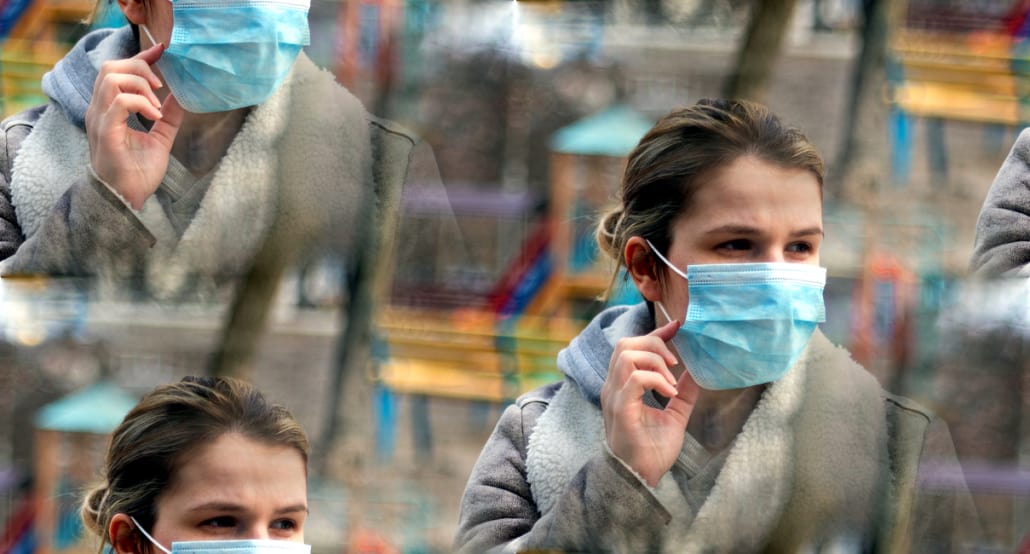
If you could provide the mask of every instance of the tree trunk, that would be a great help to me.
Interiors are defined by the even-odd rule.
[[[767,92],[769,77],[781,50],[783,39],[791,20],[796,0],[760,0],[753,5],[747,30],[738,52],[734,71],[730,75],[723,88],[723,96],[727,98],[742,99],[764,102]]]
[[[862,189],[876,188],[885,178],[884,172],[887,165],[885,142],[887,137],[887,106],[882,100],[886,82],[886,67],[888,39],[893,9],[891,0],[863,0],[863,23],[860,52],[853,69],[851,88],[846,108],[844,133],[836,161],[836,186],[827,190],[828,196],[835,196],[842,192],[833,188],[858,186]]]
[[[281,263],[266,264],[254,264],[259,270],[249,272],[239,286],[227,313],[227,317],[217,349],[210,358],[207,373],[214,376],[228,376],[246,379],[252,378],[253,360],[259,338],[265,329],[265,324],[286,266]]]
[[[665,15],[663,5],[661,0],[644,0],[643,5],[647,24],[656,25],[662,24],[665,20]]]

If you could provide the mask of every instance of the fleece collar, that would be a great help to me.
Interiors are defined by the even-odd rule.
[[[877,486],[884,483],[886,428],[882,398],[876,381],[853,362],[845,351],[831,344],[817,331],[801,359],[786,376],[768,387],[738,435],[710,494],[694,518],[689,517],[687,502],[672,497],[679,489],[667,473],[652,492],[671,515],[671,524],[664,529],[663,543],[672,552],[701,552],[760,551],[767,544],[777,544],[793,551],[804,546],[865,535],[875,514]],[[527,451],[527,478],[541,515],[550,511],[576,473],[590,459],[604,450],[604,425],[600,409],[578,385],[566,380],[534,428]],[[675,524],[693,519],[689,526]]]
[[[557,360],[558,369],[570,379],[576,382],[588,399],[596,405],[600,405],[600,392],[606,376],[609,362],[616,343],[622,337],[645,335],[653,329],[654,323],[644,302],[631,306],[616,306],[605,310],[596,316],[578,336],[573,339],[567,347],[560,351]]]
[[[130,58],[138,52],[138,43],[129,25],[116,29],[102,29],[91,32],[78,41],[66,56],[56,63],[52,70],[44,74],[42,81],[43,92],[49,97],[63,110],[70,121],[80,128],[84,128],[85,113],[91,100],[95,81],[102,63],[107,60]]]

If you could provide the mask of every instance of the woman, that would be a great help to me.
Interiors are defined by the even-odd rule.
[[[308,554],[311,546],[303,544],[307,505],[306,489],[308,442],[303,429],[283,407],[271,404],[250,384],[229,378],[187,378],[178,383],[162,386],[147,395],[125,418],[114,433],[108,452],[102,483],[87,494],[81,512],[84,523],[100,540],[100,553],[108,545],[119,554],[139,554],[157,551],[205,553],[212,552]]]
[[[918,406],[885,393],[873,378],[815,328],[823,318],[822,290],[826,271],[818,266],[823,232],[821,201],[823,162],[806,138],[759,105],[735,101],[702,101],[692,107],[675,111],[658,122],[630,155],[617,207],[603,219],[597,234],[599,246],[625,268],[647,302],[603,311],[558,357],[565,381],[529,393],[505,411],[472,473],[463,498],[456,545],[466,552],[554,549],[574,551],[685,552],[820,551],[826,549],[898,551],[948,548],[948,535],[932,525],[951,525],[952,505],[942,502],[924,505],[915,501],[915,474],[919,462],[951,449],[946,428]]]
[[[1026,176],[1030,171],[1030,133],[1024,130],[1020,134],[995,178],[985,199],[977,221],[974,249],[970,266],[977,274],[987,277],[1030,277],[1030,190]]]
[[[296,260],[315,245],[366,251],[375,234],[368,229],[391,230],[387,221],[373,219],[376,205],[386,214],[396,208],[396,196],[413,155],[431,161],[431,154],[412,135],[368,115],[360,102],[300,50],[309,42],[307,16],[309,0],[237,0],[229,3],[206,0],[118,0],[129,26],[90,32],[42,79],[50,104],[9,117],[0,128],[0,274],[89,275],[161,298],[213,292],[258,264],[275,268]]]

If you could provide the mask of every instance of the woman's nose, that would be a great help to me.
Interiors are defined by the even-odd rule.
[[[782,248],[776,248],[774,249],[769,249],[761,253],[760,259],[756,260],[758,262],[770,263],[783,262],[787,262]]]
[[[255,525],[255,526],[247,528],[240,538],[243,539],[260,539],[265,540],[270,539],[270,537],[267,525]]]

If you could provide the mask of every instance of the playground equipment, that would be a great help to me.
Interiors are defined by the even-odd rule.
[[[50,69],[89,28],[107,27],[125,24],[115,2],[100,2],[96,13],[94,14],[94,0],[0,0],[0,116],[5,116],[48,101],[40,88],[42,75]],[[93,14],[95,19],[89,26],[84,22]]]
[[[31,512],[21,517],[31,523],[23,528],[32,531],[32,536],[24,535],[20,539],[33,542],[35,554],[49,554],[55,552],[84,552],[93,549],[81,545],[78,512],[81,490],[95,478],[95,468],[101,467],[108,436],[137,402],[136,398],[113,384],[101,382],[41,408],[36,418],[34,503],[30,506]]]
[[[461,309],[390,306],[378,320],[379,343],[376,349],[377,421],[380,456],[389,457],[394,449],[396,394],[411,396],[415,441],[424,450],[431,448],[426,397],[447,397],[494,404],[510,402],[526,391],[561,378],[555,365],[557,354],[601,305],[596,300],[609,284],[610,272],[598,259],[593,239],[596,216],[606,207],[616,190],[627,155],[653,123],[628,107],[616,106],[557,131],[552,140],[552,191],[549,215],[527,233],[521,250],[509,263],[484,301]]]
[[[558,130],[551,141],[551,200],[549,218],[551,233],[551,257],[553,272],[537,303],[531,306],[530,313],[551,316],[582,318],[591,314],[582,312],[584,302],[591,303],[608,287],[612,266],[597,256],[594,229],[599,215],[612,201],[621,180],[627,156],[654,123],[628,106],[618,105]]]
[[[888,77],[890,82],[891,128],[894,144],[892,164],[895,181],[906,183],[911,171],[916,119],[925,121],[929,168],[941,182],[949,176],[945,126],[947,122],[985,125],[987,132],[984,151],[1001,154],[1008,149],[1004,139],[1007,128],[1020,129],[1030,121],[1030,90],[1025,86],[1028,76],[1027,52],[1030,48],[1030,26],[1024,3],[994,0],[966,6],[958,2],[947,9],[938,2],[916,1],[907,4],[904,24],[892,34],[888,64]]]

